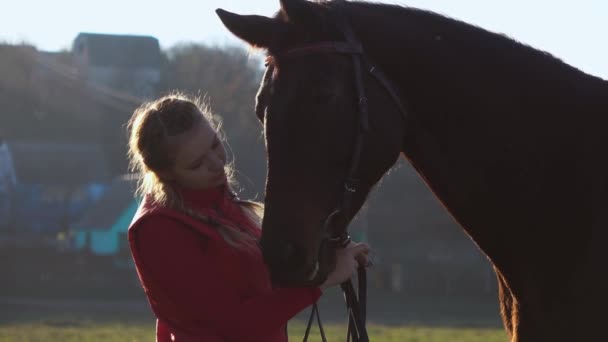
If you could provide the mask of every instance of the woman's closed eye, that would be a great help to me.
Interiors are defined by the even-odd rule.
[[[203,164],[202,160],[198,162],[193,165],[192,164],[189,168],[189,170],[196,170],[200,168]]]
[[[197,161],[189,167],[189,170],[196,170],[200,168],[204,163],[205,156],[203,156]],[[220,147],[221,143],[221,142],[217,136],[216,137],[214,141],[211,146],[211,150],[216,150]]]

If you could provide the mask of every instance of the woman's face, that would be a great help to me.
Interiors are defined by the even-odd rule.
[[[184,187],[196,189],[201,189],[213,187],[223,184],[226,180],[224,168],[226,161],[226,153],[223,145],[216,133],[207,120],[203,118],[188,131],[178,136],[174,145],[175,161],[174,166],[169,175],[169,179]]]

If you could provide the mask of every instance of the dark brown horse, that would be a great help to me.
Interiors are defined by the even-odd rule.
[[[283,58],[288,50],[320,42],[344,41],[343,31],[336,26],[338,15],[347,18],[368,59],[384,72],[409,113],[405,119],[384,87],[365,72],[363,80],[369,105],[369,127],[364,137],[358,174],[360,184],[343,224],[347,224],[366,199],[367,194],[402,153],[408,159],[442,203],[491,261],[497,273],[501,310],[505,326],[514,341],[606,341],[604,322],[608,317],[608,143],[608,83],[568,65],[552,56],[492,32],[430,12],[391,5],[339,1],[315,3],[299,0],[283,0],[277,17],[241,16],[217,10],[228,30],[252,45],[266,49],[272,58],[258,95],[256,111],[264,125],[268,159],[268,167],[262,247],[274,281],[285,284],[306,283],[314,272],[319,282],[332,266],[332,261],[322,249],[323,223],[341,200],[344,179],[350,165],[357,127],[357,99],[351,55],[336,53],[317,53],[295,58]]]

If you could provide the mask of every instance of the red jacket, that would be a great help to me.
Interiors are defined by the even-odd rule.
[[[215,229],[178,211],[154,205],[146,198],[138,210],[130,226],[128,235],[132,254],[140,280],[152,309],[157,318],[157,342],[170,341],[250,341],[287,342],[286,322],[300,311],[318,300],[321,294],[320,288],[272,288],[268,271],[259,250],[251,252],[240,251],[227,244]],[[227,187],[223,186],[206,190],[179,190],[186,204],[201,213],[217,220],[231,223],[239,229],[248,230],[259,237],[261,231],[245,215],[239,205],[235,203]]]

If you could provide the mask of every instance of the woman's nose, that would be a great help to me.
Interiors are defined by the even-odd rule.
[[[208,167],[210,171],[215,172],[223,170],[223,169],[225,165],[224,160],[218,155],[214,153],[209,156],[208,165]]]

